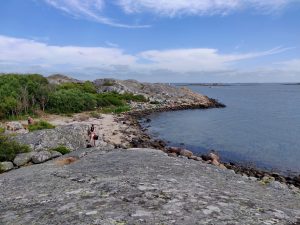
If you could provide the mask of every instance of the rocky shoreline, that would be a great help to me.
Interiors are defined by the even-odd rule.
[[[174,148],[171,146],[169,146],[162,140],[154,138],[147,134],[147,129],[142,127],[142,126],[139,122],[142,118],[147,120],[147,116],[153,113],[173,111],[180,110],[199,109],[220,108],[227,107],[223,104],[214,99],[211,99],[212,105],[198,105],[194,104],[188,105],[166,106],[159,108],[142,110],[134,111],[126,113],[126,120],[130,122],[131,126],[135,127],[135,129],[139,131],[139,136],[131,141],[132,147],[141,148],[152,148],[159,149],[167,153],[173,157],[181,156],[198,161],[200,161],[211,164],[213,160],[209,154],[205,155],[197,156],[193,155],[190,151],[186,149],[180,148],[174,153]],[[256,180],[262,183],[268,184],[274,182],[279,182],[279,183],[287,186],[292,189],[296,188],[300,188],[300,174],[297,176],[286,176],[279,173],[264,170],[249,166],[231,162],[223,162],[220,158],[216,164],[216,166],[221,165],[222,168],[227,168],[227,169],[235,171],[235,173],[247,177],[252,180]],[[185,151],[189,151],[188,155],[184,154]],[[179,154],[181,150],[183,154]],[[279,185],[278,183],[275,184]]]

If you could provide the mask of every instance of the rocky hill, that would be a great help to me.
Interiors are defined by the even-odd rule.
[[[57,74],[53,74],[55,75],[48,76],[47,78],[50,83],[55,84],[59,84],[71,82],[75,83],[79,83],[82,82],[78,80],[67,76],[65,75]]]

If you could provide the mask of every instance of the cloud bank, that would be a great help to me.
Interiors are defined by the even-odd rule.
[[[289,49],[278,47],[266,51],[256,52],[224,54],[215,49],[205,48],[181,49],[157,50],[151,50],[135,53],[137,54],[128,54],[119,47],[91,47],[69,46],[57,46],[27,39],[14,38],[0,35],[0,72],[43,73],[41,74],[64,73],[77,74],[83,79],[93,79],[100,76],[112,76],[122,78],[139,78],[140,80],[163,81],[172,81],[177,79],[188,79],[197,77],[201,74],[213,77],[219,74],[226,77],[236,74],[248,73],[250,71],[244,72],[237,69],[240,62],[281,53]],[[299,59],[289,61],[280,63],[273,67],[286,73],[293,70],[293,74],[300,74]],[[270,71],[270,69],[262,69],[259,71]]]

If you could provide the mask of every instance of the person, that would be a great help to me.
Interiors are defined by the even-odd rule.
[[[28,125],[32,125],[33,123],[33,119],[30,117],[28,117]]]
[[[94,132],[95,128],[93,123],[90,129],[91,132]]]
[[[95,147],[97,138],[98,137],[95,133],[95,127],[93,123],[91,127],[88,131],[88,135],[90,139],[90,144]]]

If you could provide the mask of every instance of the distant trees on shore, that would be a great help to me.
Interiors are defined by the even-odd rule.
[[[99,108],[113,106],[125,106],[129,100],[143,102],[147,101],[142,95],[135,95],[128,93],[124,94],[112,93],[97,93],[97,89],[93,83],[89,81],[82,83],[65,83],[58,85],[50,84],[46,78],[37,74],[22,75],[16,74],[6,74],[0,76],[0,119],[4,119],[21,116],[22,115],[30,115],[34,114],[38,111],[46,111],[52,113],[76,113],[89,110],[94,110],[95,108]]]

